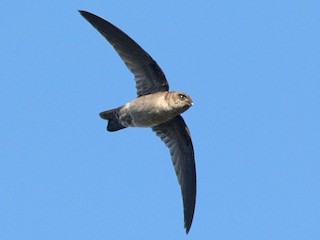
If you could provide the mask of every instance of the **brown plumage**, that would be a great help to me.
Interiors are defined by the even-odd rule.
[[[105,111],[100,114],[101,118],[108,120],[107,130],[113,132],[128,127],[150,127],[161,139],[167,146],[169,150],[182,192],[184,211],[184,225],[188,234],[192,223],[194,213],[196,198],[196,173],[193,147],[189,130],[180,114],[185,111],[193,105],[192,99],[187,94],[175,91],[169,93],[169,85],[162,70],[158,65],[138,44],[122,31],[107,21],[93,14],[83,11],[79,11],[82,16],[87,20],[105,37],[118,53],[126,65],[135,77],[137,92],[137,98],[117,108]]]

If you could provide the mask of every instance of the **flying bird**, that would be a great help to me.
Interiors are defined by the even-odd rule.
[[[169,85],[163,72],[159,66],[147,52],[142,49],[139,45],[126,34],[118,28],[109,22],[91,13],[84,11],[79,11],[82,16],[95,28],[100,32],[107,41],[111,44],[122,59],[127,67],[133,74],[135,79],[137,92],[137,98],[117,108],[105,111],[100,113],[100,117],[108,121],[107,130],[112,132],[129,127],[151,127],[158,137],[159,136],[169,149],[175,170],[182,193],[184,212],[184,225],[187,234],[189,232],[192,222],[194,214],[196,198],[196,172],[193,146],[189,130],[180,114],[184,112],[192,106],[193,102],[190,96],[186,93],[175,91],[169,91]]]

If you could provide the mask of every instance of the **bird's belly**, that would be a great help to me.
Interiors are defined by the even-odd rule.
[[[126,106],[126,105],[120,110],[119,119],[122,125],[129,127],[152,127],[168,121],[173,118],[179,114],[172,111],[167,111],[166,109],[160,108],[156,106],[141,106],[137,107],[130,105],[132,106]]]
[[[162,111],[147,111],[149,112],[141,111],[137,111],[139,112],[135,112],[131,113],[132,121],[132,126],[139,127],[152,127],[158,125],[167,121],[173,118],[172,114]]]
[[[142,96],[124,105],[121,109],[119,113],[119,119],[122,125],[129,127],[152,127],[168,121],[180,114],[179,110],[174,108],[170,106],[168,102],[165,98],[168,94],[165,92],[158,92],[158,93]]]

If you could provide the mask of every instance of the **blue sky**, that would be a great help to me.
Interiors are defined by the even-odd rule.
[[[247,240],[319,239],[320,233],[320,29],[319,1],[170,1],[52,1],[4,1],[0,2],[1,16],[0,141],[0,240],[38,239],[224,239]],[[99,118],[98,112],[119,106],[135,97],[136,92],[133,77],[111,46],[78,14],[77,9],[90,11],[110,21],[130,35],[156,60],[166,74],[171,90],[180,90],[190,94],[196,104],[183,115],[190,129],[195,147],[198,181],[197,205],[193,225],[187,238],[183,227],[183,215],[181,195],[168,150],[150,129],[127,129],[114,133],[105,132],[106,122]]]

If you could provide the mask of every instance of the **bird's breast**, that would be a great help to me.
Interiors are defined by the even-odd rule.
[[[158,125],[167,121],[178,115],[175,109],[171,107],[166,96],[166,92],[161,92],[159,93],[151,94],[140,97],[124,105],[121,109],[119,113],[119,119],[121,123],[125,126],[140,127],[152,127]],[[130,119],[130,121],[127,120]]]

